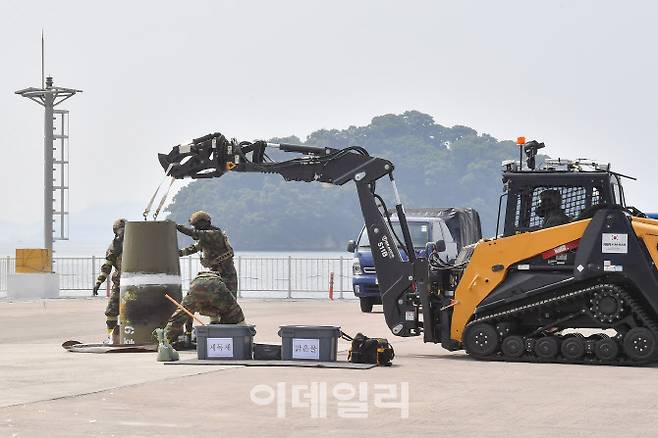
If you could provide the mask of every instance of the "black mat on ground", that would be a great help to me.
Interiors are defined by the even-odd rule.
[[[84,344],[78,341],[67,341],[62,344],[63,348],[70,352],[91,353],[132,353],[153,352],[157,352],[157,345],[145,345],[123,344]]]
[[[194,358],[194,359],[183,360],[174,362],[162,362],[166,365],[218,365],[225,366],[229,365],[252,366],[270,367],[274,366],[285,367],[305,367],[326,368],[349,369],[370,369],[377,366],[373,364],[353,363],[344,361],[330,362],[301,361],[283,360],[202,360]]]

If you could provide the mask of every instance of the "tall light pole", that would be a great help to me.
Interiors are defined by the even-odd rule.
[[[53,77],[47,77],[43,84],[43,35],[42,38],[42,88],[31,87],[14,92],[35,102],[44,107],[44,216],[44,248],[48,250],[52,270],[52,255],[54,236],[54,229],[53,225],[54,219],[54,213],[60,214],[62,222],[68,212],[64,212],[64,199],[65,193],[68,189],[68,185],[64,178],[64,166],[68,166],[68,158],[64,151],[64,142],[68,137],[68,132],[61,132],[56,137],[54,133],[55,128],[54,123],[56,113],[62,116],[62,126],[64,126],[64,118],[69,112],[56,110],[53,108],[82,90],[53,86]],[[54,188],[53,179],[57,176],[55,164],[60,166],[60,179],[57,189],[62,197],[59,211],[54,210]],[[55,137],[62,140],[59,161],[55,158],[54,153],[57,149],[53,144]],[[65,237],[62,230],[61,238]]]

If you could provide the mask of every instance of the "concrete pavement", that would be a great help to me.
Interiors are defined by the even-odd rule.
[[[450,353],[416,338],[399,339],[388,332],[381,313],[361,314],[357,302],[302,300],[242,300],[249,322],[257,325],[256,342],[278,342],[277,327],[283,324],[340,324],[346,332],[388,337],[397,351],[393,367],[364,370],[198,366],[166,366],[155,361],[155,353],[123,354],[86,354],[65,352],[59,345],[66,339],[97,343],[103,336],[103,299],[61,299],[18,303],[0,302],[0,437],[43,437],[114,436],[118,437],[221,436],[348,436],[352,435],[407,436],[433,435],[457,437],[485,436],[490,437],[658,437],[658,368],[603,367],[570,365],[477,362],[459,352]],[[339,358],[344,359],[347,344],[341,340]],[[182,352],[183,359],[194,357],[193,352]],[[408,387],[408,404],[403,393]]]

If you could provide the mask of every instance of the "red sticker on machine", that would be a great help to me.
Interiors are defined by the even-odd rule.
[[[549,259],[561,254],[577,249],[579,245],[580,239],[576,239],[576,240],[569,242],[542,253],[542,258],[545,260]]]

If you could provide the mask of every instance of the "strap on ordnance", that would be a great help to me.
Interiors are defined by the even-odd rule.
[[[171,177],[170,183],[162,198],[159,203],[157,208],[153,215],[153,219],[156,220],[161,210],[170,191],[172,187],[175,180],[175,178]]]
[[[144,220],[147,220],[149,214],[157,194],[159,191],[161,187],[166,180],[168,176],[168,174],[173,165],[174,164],[170,164],[165,173],[165,175],[156,189],[149,201],[143,213]],[[171,186],[172,182],[171,184],[170,182],[170,188]]]

